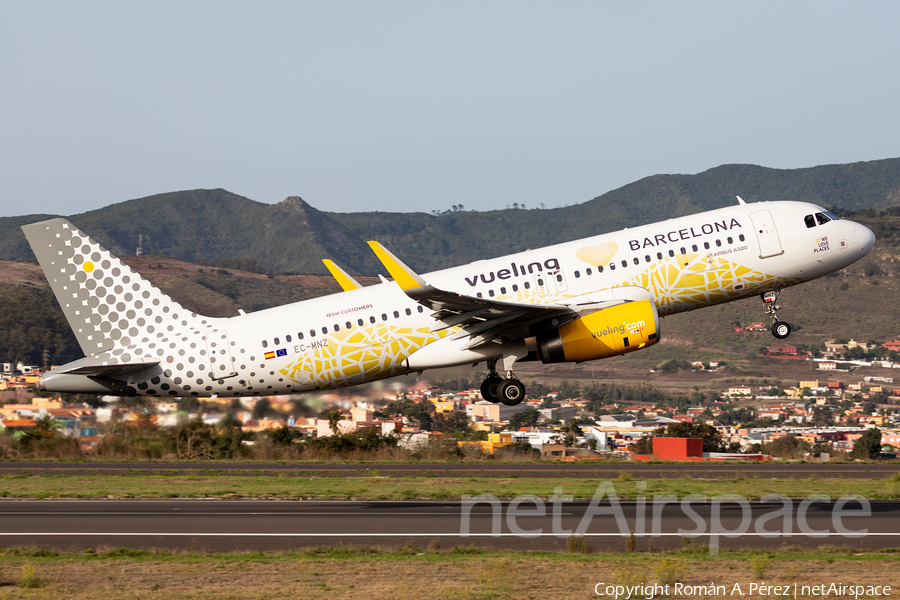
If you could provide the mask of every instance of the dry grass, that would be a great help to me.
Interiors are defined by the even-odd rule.
[[[0,497],[21,498],[69,497],[74,498],[99,497],[123,498],[194,497],[410,500],[415,499],[447,500],[483,494],[508,497],[532,494],[547,498],[558,487],[577,498],[592,498],[597,491],[598,480],[546,477],[382,477],[375,466],[352,477],[315,475],[303,471],[253,472],[253,476],[239,472],[176,471],[171,473],[125,472],[115,475],[90,474],[65,475],[0,475]],[[753,499],[768,495],[799,497],[822,493],[833,498],[850,494],[859,494],[870,499],[892,499],[900,497],[900,482],[893,478],[867,480],[843,478],[769,479],[668,479],[613,481],[619,498],[633,498],[638,494],[675,494],[680,498],[694,493],[710,496],[731,494]],[[646,483],[646,487],[637,488],[637,483]]]
[[[562,558],[515,553],[472,556],[425,553],[415,556],[382,555],[370,558],[331,558],[307,556],[260,559],[238,555],[188,556],[173,558],[105,558],[101,560],[76,557],[45,559],[30,557],[5,557],[0,565],[0,598],[58,598],[79,599],[208,598],[224,599],[265,598],[332,598],[372,600],[489,599],[594,599],[594,586],[601,582],[609,585],[620,584],[681,583],[687,585],[725,585],[729,593],[737,582],[748,599],[762,596],[749,593],[751,583],[759,584],[751,560],[736,558],[674,558],[670,556],[633,556],[627,559],[618,556],[596,555]],[[832,558],[825,554],[815,559],[779,559],[767,568],[767,585],[816,585],[832,583],[900,587],[900,575],[893,560],[856,560],[848,557]],[[25,568],[40,582],[39,587],[21,588],[16,577]],[[678,561],[677,576],[672,576],[664,561]]]

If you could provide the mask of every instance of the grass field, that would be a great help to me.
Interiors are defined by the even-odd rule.
[[[325,476],[303,472],[302,467],[292,472],[190,472],[176,471],[164,474],[135,471],[117,475],[49,475],[33,474],[5,475],[0,478],[0,497],[21,498],[197,498],[202,497],[235,498],[411,500],[416,499],[451,500],[467,495],[489,494],[500,497],[513,497],[530,493],[545,498],[559,488],[576,499],[591,499],[601,479],[525,477],[383,477],[374,466],[355,476]],[[639,494],[675,494],[681,497],[689,494],[716,495],[737,495],[750,499],[771,495],[782,495],[797,498],[819,493],[834,498],[850,494],[859,494],[871,500],[900,498],[900,473],[884,478],[860,479],[838,478],[772,479],[751,477],[655,479],[640,480],[624,472],[613,481],[619,498],[633,498]],[[645,488],[636,488],[639,481]]]
[[[117,600],[173,598],[196,599],[330,598],[376,600],[495,600],[616,598],[616,590],[605,586],[662,585],[662,597],[679,598],[731,597],[754,598],[794,597],[801,598],[849,598],[855,595],[814,593],[811,586],[890,586],[893,595],[900,586],[896,555],[890,552],[855,554],[839,547],[810,552],[789,548],[770,553],[733,551],[713,558],[697,549],[659,553],[599,554],[505,552],[461,547],[441,549],[436,539],[426,551],[405,547],[390,549],[326,548],[293,553],[236,553],[232,554],[178,553],[98,548],[86,551],[57,553],[26,548],[0,549],[0,598],[113,599]],[[878,597],[864,589],[856,598]],[[784,586],[778,593],[759,586]],[[598,590],[609,593],[598,597],[595,586],[602,583]]]

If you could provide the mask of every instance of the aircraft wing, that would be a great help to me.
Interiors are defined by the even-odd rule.
[[[579,297],[552,304],[536,304],[500,301],[469,296],[437,288],[427,283],[417,274],[378,242],[370,240],[369,245],[404,292],[418,303],[434,311],[432,315],[437,321],[430,330],[437,331],[458,325],[462,329],[453,335],[452,339],[471,338],[465,348],[472,348],[488,343],[500,337],[511,339],[520,339],[534,335],[535,325],[539,330],[543,321],[547,321],[547,327],[556,327],[577,318],[585,313],[636,299],[642,299],[650,293],[642,288],[631,288],[634,299],[621,292],[618,298],[612,293],[597,297]]]

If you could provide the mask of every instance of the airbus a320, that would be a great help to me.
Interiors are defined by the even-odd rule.
[[[417,274],[378,242],[368,242],[392,278],[364,288],[331,260],[324,261],[344,292],[229,318],[206,317],[187,310],[63,218],[53,219],[22,227],[85,356],[44,374],[38,386],[47,391],[162,397],[263,396],[339,388],[437,368],[485,363],[488,373],[480,389],[484,399],[515,406],[526,398],[526,390],[515,374],[516,363],[535,359],[544,363],[581,362],[621,355],[649,347],[660,341],[660,317],[760,295],[775,338],[788,338],[792,327],[778,316],[777,296],[780,290],[838,271],[865,256],[873,247],[875,236],[866,226],[839,218],[817,205],[791,201],[747,204],[738,198],[738,205],[428,273]]]

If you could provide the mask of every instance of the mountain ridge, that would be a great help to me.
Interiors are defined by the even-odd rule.
[[[693,175],[652,175],[577,205],[548,209],[511,209],[487,211],[445,211],[440,214],[383,212],[333,213],[315,208],[296,195],[275,204],[266,204],[220,189],[171,192],[116,203],[99,209],[65,217],[117,255],[135,256],[139,243],[143,254],[157,254],[200,263],[223,259],[256,259],[269,273],[327,273],[320,259],[331,258],[352,274],[373,276],[384,270],[367,246],[366,240],[377,239],[417,270],[430,271],[711,209],[731,204],[737,194],[748,202],[767,200],[801,200],[852,211],[900,206],[900,158],[795,169],[782,169],[740,164],[721,165]],[[56,215],[31,215],[0,218],[0,260],[31,261],[33,256],[20,230],[21,225],[47,219]]]

